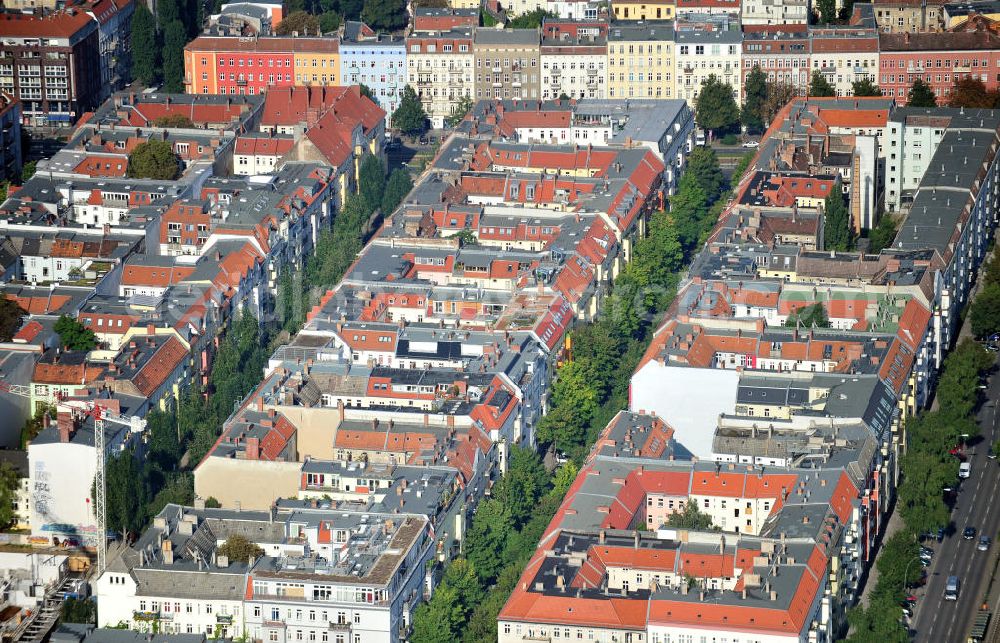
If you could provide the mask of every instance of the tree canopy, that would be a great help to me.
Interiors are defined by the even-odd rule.
[[[0,463],[0,529],[5,529],[9,527],[14,523],[16,515],[15,510],[15,505],[20,485],[20,477],[17,471],[11,463],[5,461]]]
[[[785,325],[789,327],[816,328],[828,328],[830,324],[826,311],[822,303],[817,303],[808,306],[804,306],[791,313],[786,320]]]
[[[744,91],[745,99],[742,107],[740,119],[749,132],[760,133],[766,126],[764,115],[764,106],[767,100],[768,86],[766,74],[762,70],[759,65],[754,65],[744,82]]]
[[[1000,283],[989,283],[976,295],[975,304],[971,307],[969,315],[972,332],[977,337],[984,338],[1000,332]]]
[[[827,250],[848,251],[852,246],[852,232],[849,215],[843,195],[838,186],[826,198],[824,204],[824,245]]]
[[[62,346],[67,350],[84,351],[89,351],[95,349],[98,343],[95,333],[91,330],[86,328],[77,320],[67,315],[62,315],[57,321],[54,326],[55,332],[59,335]]]
[[[382,214],[387,216],[396,209],[413,187],[413,183],[409,173],[401,168],[396,168],[390,175],[386,183],[381,205]]]
[[[967,76],[955,82],[947,104],[951,107],[980,108],[991,109],[1000,105],[1000,92],[994,92],[988,91],[984,83],[977,78]]]
[[[160,49],[157,43],[156,26],[154,17],[144,3],[137,3],[132,17],[131,30],[132,73],[134,78],[144,85],[149,86],[153,85],[157,79],[158,69],[158,63],[157,59]]]
[[[128,170],[128,177],[163,180],[174,180],[179,176],[180,172],[179,160],[170,142],[158,140],[148,140],[136,146],[129,157]]]
[[[814,70],[811,77],[808,94],[813,97],[832,97],[836,96],[836,90],[819,70]]]
[[[163,32],[163,71],[164,91],[178,93],[184,92],[184,62],[183,51],[187,41],[187,34],[183,23],[179,20],[173,20],[167,24]]]
[[[194,124],[188,116],[181,114],[172,114],[155,118],[152,124],[157,127],[170,128],[190,128],[194,127]]]
[[[386,182],[384,168],[381,160],[374,155],[366,154],[361,163],[359,170],[359,192],[366,206],[367,213],[371,213],[380,208],[385,189]]]
[[[0,342],[9,342],[20,328],[24,317],[26,313],[15,301],[4,297],[0,297]]]
[[[837,17],[836,4],[836,0],[817,0],[816,7],[818,11],[820,20],[825,24],[828,24],[836,21]]]
[[[449,127],[455,127],[460,123],[472,108],[474,104],[470,97],[462,96],[453,107],[449,115],[445,119],[445,125]]]
[[[295,33],[302,35],[320,35],[320,21],[318,17],[303,10],[297,10],[284,17],[275,29],[275,33],[280,36],[289,36]]]
[[[240,534],[233,534],[227,538],[225,542],[217,548],[217,555],[223,556],[227,556],[230,562],[247,562],[252,558],[258,558],[264,554],[264,550],[259,546]]]
[[[881,250],[890,246],[895,238],[898,229],[898,225],[895,219],[889,213],[883,213],[878,222],[875,228],[871,229],[869,233],[869,245],[868,252],[874,254],[878,254]]]
[[[427,115],[415,91],[410,85],[406,85],[401,99],[397,108],[392,114],[392,123],[395,128],[408,135],[417,135],[427,130]]]
[[[697,124],[713,133],[718,130],[727,130],[739,123],[740,111],[733,96],[733,88],[714,74],[710,74],[703,82],[697,97],[695,107]]]
[[[908,92],[908,96],[907,105],[911,107],[937,107],[937,99],[936,95],[930,86],[920,78],[917,78],[911,86]]]
[[[765,127],[767,127],[782,108],[798,95],[797,89],[789,83],[785,82],[768,82],[767,87],[767,95],[762,108],[762,115]]]
[[[675,512],[668,517],[667,526],[678,529],[701,530],[703,531],[715,529],[711,516],[700,511],[695,500],[689,500],[685,505],[682,512]]]
[[[865,78],[861,80],[857,80],[852,83],[852,95],[855,97],[875,97],[882,96],[882,92],[878,85],[876,85],[870,78]]]
[[[362,21],[374,29],[389,32],[393,32],[405,28],[408,22],[406,0],[364,0],[361,16]]]
[[[544,9],[538,8],[514,18],[507,22],[505,26],[512,29],[531,29],[540,27],[546,18],[558,18],[559,16]]]

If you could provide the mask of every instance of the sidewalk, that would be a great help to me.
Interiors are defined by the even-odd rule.
[[[876,566],[877,556],[881,554],[881,544],[892,535],[905,526],[898,512],[894,509],[880,539],[877,554],[869,566],[863,590],[858,603],[867,608],[870,594],[877,583],[879,573]],[[972,337],[971,325],[967,316],[955,339],[955,346],[964,339]],[[991,592],[990,605],[997,605],[996,600],[1000,600],[1000,583],[994,583]],[[969,299],[970,304],[974,300],[981,290],[982,282],[977,278]],[[985,266],[993,257],[995,250],[986,255],[981,265]],[[938,407],[936,394],[929,410],[934,412]],[[919,588],[915,593],[919,596],[923,588]],[[995,622],[990,629],[994,629]],[[994,601],[993,595],[997,595]]]

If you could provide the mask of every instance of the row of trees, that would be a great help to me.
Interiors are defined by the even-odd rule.
[[[148,442],[146,456],[142,461],[126,455],[109,460],[107,472],[107,514],[109,527],[123,534],[136,533],[169,502],[184,504],[193,502],[193,479],[190,471],[208,452],[218,439],[222,425],[240,401],[256,386],[274,346],[274,341],[282,331],[295,333],[305,320],[305,314],[323,292],[339,280],[361,248],[374,213],[393,210],[412,187],[408,173],[396,170],[387,181],[381,161],[369,154],[362,161],[359,171],[359,194],[350,195],[330,227],[320,232],[315,253],[302,271],[285,271],[280,282],[274,318],[263,323],[251,314],[242,314],[232,321],[217,352],[205,388],[193,384],[175,407],[166,411],[154,410],[147,417]]]
[[[533,554],[543,533],[577,474],[577,466],[571,460],[550,475],[543,466],[538,453],[515,446],[510,453],[508,472],[493,486],[491,497],[482,501],[473,517],[463,545],[462,556],[450,562],[431,600],[418,607],[413,618],[412,643],[475,643],[496,641],[496,618],[516,584],[521,573]]]
[[[693,150],[676,194],[670,198],[671,210],[655,212],[649,220],[649,234],[635,243],[632,260],[619,274],[604,305],[605,314],[594,322],[578,326],[571,333],[571,360],[562,366],[552,386],[548,412],[538,424],[538,440],[580,461],[597,434],[625,403],[630,374],[643,353],[649,330],[673,297],[677,283],[677,273],[702,243],[717,219],[725,202],[722,198],[726,185],[714,149],[702,147]]]
[[[1000,256],[995,251],[991,260],[984,266],[980,281],[981,290],[970,307],[969,318],[972,332],[976,337],[987,338],[1000,332]]]
[[[908,631],[903,625],[900,601],[905,597],[908,587],[917,581],[923,572],[918,560],[920,535],[948,525],[950,521],[950,509],[945,501],[943,489],[957,484],[958,460],[948,452],[962,440],[962,435],[975,436],[980,432],[973,413],[979,402],[978,378],[993,365],[993,359],[980,345],[968,339],[960,343],[945,360],[937,388],[938,409],[909,419],[906,423],[908,446],[900,461],[902,480],[897,489],[896,507],[905,525],[884,542],[876,564],[879,572],[878,582],[871,594],[867,608],[859,606],[848,614],[853,631],[848,643],[903,643],[909,640]]]
[[[670,198],[671,212],[659,211],[651,216],[649,235],[636,243],[632,259],[616,280],[603,313],[597,320],[580,325],[572,331],[570,359],[560,367],[551,391],[549,411],[538,426],[539,443],[570,453],[572,458],[549,477],[536,453],[516,447],[511,452],[507,474],[493,487],[491,497],[482,501],[472,520],[461,557],[450,563],[432,599],[414,612],[413,643],[486,642],[496,641],[496,620],[545,529],[571,485],[586,454],[586,448],[619,409],[626,407],[628,380],[640,358],[653,323],[671,299],[677,283],[677,272],[705,239],[726,201],[726,183],[713,150],[699,147],[692,154],[676,195]],[[711,526],[711,521],[694,507],[690,511],[675,517],[676,526]],[[741,176],[752,158],[747,154],[736,168],[735,176]]]
[[[183,91],[184,62],[183,50],[187,42],[201,31],[205,16],[206,0],[157,0],[155,17],[145,5],[137,5],[132,19],[131,32],[132,70],[134,78],[145,85],[150,86],[162,81],[164,91],[179,93]],[[213,0],[212,12],[218,12],[221,7],[221,0]]]

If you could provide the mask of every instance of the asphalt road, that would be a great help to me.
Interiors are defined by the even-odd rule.
[[[962,483],[952,515],[952,525],[942,543],[925,543],[936,549],[932,564],[928,569],[928,583],[917,592],[918,599],[911,627],[915,634],[915,641],[931,643],[961,643],[966,640],[989,583],[998,546],[997,536],[1000,525],[1000,508],[996,502],[1000,471],[997,460],[987,459],[988,446],[999,436],[997,402],[1000,398],[1000,375],[991,375],[984,401],[977,415],[982,437],[971,439],[965,453],[972,464],[971,476]],[[961,590],[958,601],[945,601],[943,597],[946,580],[951,574],[961,578]],[[994,541],[988,553],[976,550],[979,535],[989,535]],[[977,533],[975,540],[963,540],[962,531],[969,525],[976,527]]]

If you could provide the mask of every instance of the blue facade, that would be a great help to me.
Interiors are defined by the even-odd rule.
[[[367,28],[356,23],[348,23],[340,48],[340,77],[345,85],[363,84],[369,88],[381,107],[387,112],[386,119],[387,127],[391,126],[391,115],[398,105],[406,85],[407,76],[405,43],[403,39],[381,34],[371,34]]]

